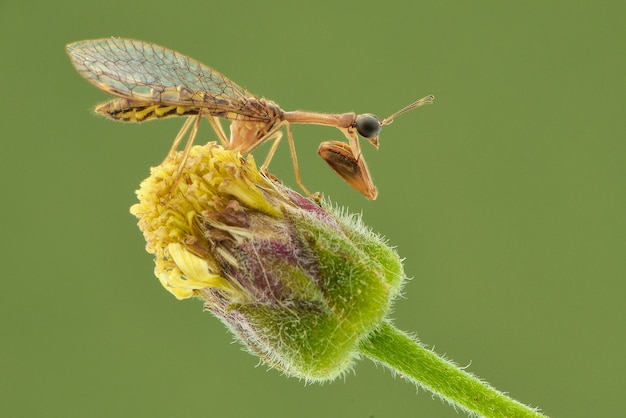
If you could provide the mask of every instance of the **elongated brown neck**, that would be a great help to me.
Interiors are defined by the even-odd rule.
[[[293,111],[289,112],[284,112],[282,119],[290,123],[313,124],[332,126],[339,128],[348,128],[354,126],[356,119],[356,115],[353,113],[337,114],[329,114],[301,111]]]

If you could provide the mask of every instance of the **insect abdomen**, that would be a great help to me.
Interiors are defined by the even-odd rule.
[[[98,106],[95,111],[115,120],[130,122],[139,122],[171,116],[176,116],[195,115],[199,113],[199,108],[195,107],[178,106],[174,105],[149,104],[133,102],[127,99],[116,99]]]

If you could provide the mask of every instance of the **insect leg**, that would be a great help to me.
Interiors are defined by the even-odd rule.
[[[195,137],[197,134],[201,119],[201,115],[200,114],[195,118],[195,122],[188,137],[187,142],[183,151],[183,155],[180,163],[173,183],[172,190],[174,190],[180,179],[181,174],[185,166],[186,161],[193,144]],[[188,122],[185,123],[186,126],[191,121],[193,122],[194,118],[189,118]],[[189,128],[187,126],[186,130]]]
[[[352,131],[346,130],[342,130],[348,140],[351,151],[356,163],[362,159],[362,154],[359,140],[356,134]]]
[[[373,183],[372,179],[364,159],[355,157],[353,153],[353,149],[347,144],[337,141],[329,141],[321,143],[318,149],[318,153],[331,168],[352,187],[367,197],[368,199],[373,200],[377,198],[377,190]]]
[[[166,160],[168,159],[175,153],[178,146],[189,129],[194,119],[200,119],[195,116],[192,116],[187,118],[187,119],[180,130],[175,139],[172,146],[165,159]]]
[[[275,137],[275,138],[273,143],[266,157],[264,162],[261,167],[261,170],[266,170],[269,165],[270,161],[271,161],[278,146],[281,140],[283,135],[282,131],[280,131],[280,130],[271,135]],[[265,140],[267,140],[271,139],[271,137],[269,137]]]
[[[315,199],[318,198],[317,194],[312,194],[304,185],[301,180],[298,161],[293,137],[289,121],[282,120],[274,125],[267,133],[260,138],[254,140],[254,146],[249,147],[249,151],[253,149],[257,146],[273,138],[273,143],[269,151],[261,168],[261,171],[265,171],[271,161],[283,135],[281,130],[284,125],[287,131],[288,141],[294,169],[296,181],[302,190],[310,197]]]
[[[221,123],[219,117],[208,114],[206,116],[217,135],[224,148],[228,148],[229,144],[229,141],[226,136],[225,132]]]
[[[311,193],[304,185],[301,180],[299,168],[295,146],[293,137],[290,125],[291,124],[285,121],[289,146],[295,173],[296,182],[300,187],[308,196],[312,198],[316,198],[316,196]]]

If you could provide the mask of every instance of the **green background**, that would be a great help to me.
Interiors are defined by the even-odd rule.
[[[343,139],[335,128],[294,126],[304,183],[362,214],[366,223],[388,238],[406,260],[406,273],[412,278],[392,314],[399,328],[417,333],[422,341],[497,387],[555,417],[622,416],[625,366],[626,190],[626,4],[622,1],[357,1],[277,2],[174,1],[124,2],[0,2],[1,148],[1,229],[2,285],[0,296],[0,417],[148,416],[153,417],[459,417],[455,410],[364,359],[343,379],[323,385],[305,385],[258,364],[196,300],[179,302],[160,287],[129,206],[135,202],[134,191],[149,169],[163,159],[183,120],[173,119],[138,125],[115,123],[92,114],[93,106],[108,97],[81,79],[65,56],[64,44],[77,40],[110,36],[133,37],[164,45],[209,64],[252,92],[278,102],[285,109],[388,114],[426,94],[435,94],[436,104],[407,113],[383,130],[379,152],[364,143],[363,150],[380,193],[377,201],[367,202],[332,173],[315,153],[320,141]],[[295,185],[286,145],[281,147],[270,169],[288,184]],[[199,142],[215,139],[208,124],[203,124]]]

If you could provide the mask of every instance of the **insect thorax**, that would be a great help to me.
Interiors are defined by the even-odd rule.
[[[279,125],[283,120],[283,112],[278,105],[272,102],[255,98],[249,108],[253,106],[259,106],[255,109],[266,116],[262,119],[258,117],[253,118],[232,117],[228,119],[234,119],[230,126],[230,148],[240,152],[245,155],[270,138],[274,136]]]

